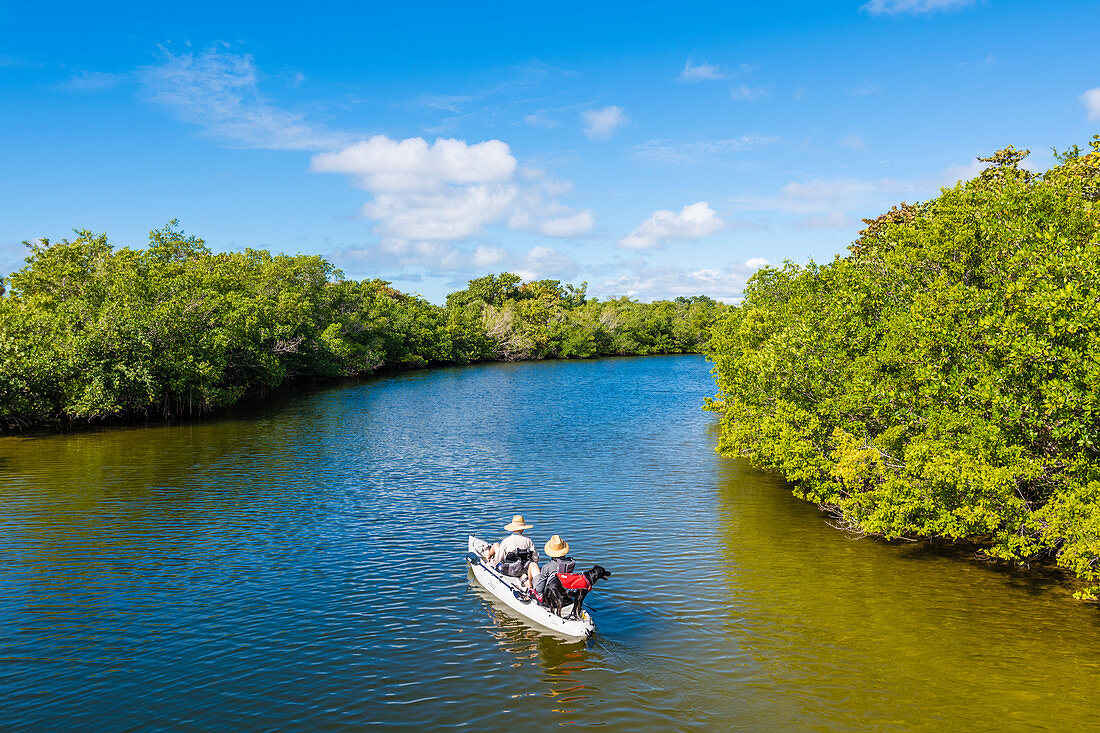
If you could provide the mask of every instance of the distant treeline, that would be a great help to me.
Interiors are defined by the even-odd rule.
[[[722,413],[721,451],[747,457],[790,478],[798,495],[827,507],[852,530],[888,537],[970,539],[990,556],[1022,563],[1052,557],[1090,583],[1079,595],[1095,599],[1100,578],[1100,137],[1087,153],[1075,147],[1057,156],[1059,164],[1037,175],[1018,165],[1027,152],[1008,148],[985,160],[988,166],[978,177],[943,190],[938,198],[916,205],[904,204],[871,221],[846,256],[829,263],[761,270],[750,282],[743,305],[729,310],[716,325],[711,347],[720,391],[715,405]]]
[[[367,375],[384,367],[403,368],[484,361],[699,352],[715,319],[727,307],[704,296],[646,303],[624,298],[602,302],[587,297],[586,289],[552,280],[525,282],[510,272],[471,280],[467,289],[449,295],[445,308],[394,289],[381,280],[350,281],[320,256],[276,256],[261,250],[213,254],[201,239],[186,235],[173,223],[151,234],[147,249],[113,248],[105,236],[79,230],[74,240],[28,242],[27,266],[0,282],[0,432],[48,422],[95,421],[205,413],[293,379]]]

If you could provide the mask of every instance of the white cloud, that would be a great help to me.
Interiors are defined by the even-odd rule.
[[[572,237],[589,231],[595,226],[595,216],[591,210],[584,210],[576,214],[550,219],[539,224],[538,231],[546,236],[557,237]]]
[[[507,144],[497,139],[472,144],[456,139],[437,139],[432,145],[420,137],[398,140],[379,135],[332,153],[315,154],[311,166],[314,171],[348,174],[374,196],[362,209],[364,215],[379,222],[377,232],[384,236],[408,240],[450,240],[466,238],[499,221],[517,229],[530,230],[557,237],[574,236],[592,228],[595,219],[591,211],[577,212],[555,200],[571,187],[536,170],[520,170]]]
[[[1079,98],[1087,111],[1089,121],[1095,121],[1100,120],[1100,87],[1096,87],[1088,90],[1081,94]]]
[[[732,99],[747,101],[754,101],[769,96],[768,90],[763,87],[750,87],[744,84],[739,85],[731,88],[730,93]]]
[[[501,220],[509,210],[517,195],[516,186],[503,185],[472,185],[448,188],[442,191],[430,193],[377,193],[373,200],[364,205],[362,211],[368,218],[379,220],[378,233],[391,237],[420,240],[448,240],[465,238],[481,230],[485,225]]]
[[[618,247],[626,249],[650,249],[662,246],[668,240],[696,239],[712,235],[725,225],[706,201],[684,206],[678,214],[668,210],[657,210],[636,229],[618,242]]]
[[[313,171],[343,173],[358,178],[365,189],[373,191],[395,192],[436,190],[449,184],[477,184],[505,182],[511,179],[517,165],[508,145],[496,139],[470,145],[461,140],[440,138],[430,145],[422,138],[410,138],[398,141],[378,134],[368,140],[356,143],[336,152],[315,155],[310,164]]]
[[[600,141],[610,139],[616,130],[626,124],[628,118],[619,106],[609,106],[598,110],[589,110],[582,113],[582,117],[585,123],[584,132],[590,139]]]
[[[882,94],[882,90],[878,84],[864,80],[850,90],[850,94],[854,96],[865,96],[878,95]]]
[[[632,148],[634,157],[646,161],[670,164],[688,164],[761,147],[777,142],[779,138],[752,133],[733,138],[720,140],[684,142],[654,139]]]
[[[693,82],[709,80],[720,80],[728,78],[729,72],[722,67],[705,63],[694,65],[693,60],[689,58],[677,80],[684,82]]]
[[[303,116],[277,108],[259,90],[260,73],[251,56],[230,53],[224,45],[197,54],[164,52],[162,63],[142,68],[135,74],[144,98],[231,144],[254,148],[315,151],[310,167],[315,172],[344,173],[372,195],[361,212],[377,222],[376,232],[385,238],[388,256],[444,258],[453,256],[440,242],[463,239],[498,223],[555,237],[574,237],[593,227],[595,216],[590,210],[578,211],[556,200],[570,187],[539,172],[521,171],[507,143],[494,139],[474,143],[452,138],[439,138],[430,143],[419,136],[396,140],[381,134],[367,139],[349,133],[328,131],[307,121]],[[417,104],[433,109],[454,110],[474,97],[440,94],[420,97]],[[611,131],[616,123],[606,116],[597,121],[597,128]]]
[[[741,197],[733,200],[734,205],[745,210],[773,211],[797,215],[829,215],[839,212],[867,216],[879,209],[901,200],[915,200],[922,195],[927,196],[935,192],[939,184],[926,181],[907,181],[891,179],[863,180],[857,179],[813,179],[805,181],[790,182],[782,186],[778,195],[759,197]],[[826,219],[816,219],[816,224],[824,223]]]
[[[451,244],[444,242],[412,242],[402,239],[383,239],[376,248],[382,260],[391,259],[405,266],[426,267],[430,270],[445,271],[458,267],[471,258],[467,253]]]
[[[881,178],[873,180],[851,179],[814,179],[786,183],[775,196],[749,196],[732,199],[730,203],[742,210],[771,211],[800,216],[795,225],[798,229],[815,229],[846,228],[854,223],[855,218],[874,216],[899,202],[926,200],[937,195],[941,187],[952,186],[958,181],[972,178],[982,171],[983,164],[975,160],[965,164],[953,165],[939,171],[910,180]]]
[[[575,237],[592,229],[595,224],[595,214],[590,210],[578,211],[560,203],[557,198],[572,190],[572,183],[547,176],[542,170],[524,169],[518,173],[522,180],[517,199],[507,222],[510,227],[554,237]]]
[[[725,267],[695,269],[670,266],[651,266],[641,261],[633,262],[630,274],[600,283],[593,290],[607,297],[627,296],[643,300],[670,299],[680,296],[706,295],[725,302],[737,302],[741,300],[746,282],[757,270],[768,265],[768,260],[756,257],[741,263]]]
[[[787,203],[786,210],[796,213],[830,213],[838,209],[849,209],[857,206],[862,200],[881,191],[895,191],[900,187],[898,182],[885,180],[871,181],[836,179],[813,179],[805,182],[791,182],[781,187],[782,195]]]
[[[552,278],[567,281],[575,277],[580,270],[575,261],[566,254],[547,246],[535,246],[523,252],[510,252],[503,248],[481,244],[474,248],[449,242],[416,242],[400,239],[383,239],[379,244],[338,249],[327,254],[331,260],[354,277],[358,272],[375,276],[380,272],[399,271],[401,279],[409,280],[424,276],[449,278],[455,287],[462,287],[469,278],[482,275],[489,271],[511,271],[526,279]]]
[[[240,146],[253,148],[314,150],[338,147],[350,140],[347,134],[329,132],[308,123],[303,116],[276,108],[259,91],[257,69],[250,55],[238,55],[214,48],[197,55],[189,53],[176,55],[164,50],[164,62],[139,69],[137,76],[144,96],[147,100],[168,110],[177,118],[200,126],[209,134]]]
[[[869,149],[861,138],[853,134],[849,134],[839,141],[839,145],[857,151],[865,151]]]
[[[412,242],[401,239],[383,239],[378,244],[338,249],[328,253],[330,259],[353,277],[360,273],[374,275],[388,270],[402,272],[406,278],[412,269],[433,276],[448,275],[456,271],[471,272],[478,269],[485,270],[474,263],[493,259],[492,248],[479,249],[471,251],[458,247],[448,242]]]
[[[538,128],[551,129],[558,127],[560,123],[556,120],[548,117],[542,112],[524,115],[523,120],[529,126]]]
[[[506,257],[506,252],[503,248],[479,245],[474,252],[471,258],[471,264],[477,268],[488,268],[502,261]]]
[[[976,0],[871,0],[861,7],[874,15],[915,14],[926,13],[944,10],[954,10],[973,4]]]
[[[552,248],[541,246],[534,246],[523,255],[514,258],[510,261],[508,269],[526,280],[549,278],[553,279],[568,280],[575,276],[579,271],[576,263],[567,255]]]

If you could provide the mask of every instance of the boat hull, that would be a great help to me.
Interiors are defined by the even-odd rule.
[[[561,617],[531,600],[525,600],[517,596],[519,589],[519,580],[501,574],[491,567],[482,559],[482,554],[489,544],[471,535],[468,540],[467,563],[478,583],[516,615],[558,635],[574,639],[585,639],[595,631],[594,621],[587,610],[582,609],[581,619],[569,620]]]

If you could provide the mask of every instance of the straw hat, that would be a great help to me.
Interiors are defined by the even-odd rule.
[[[511,523],[504,526],[504,528],[509,531],[517,531],[529,529],[533,526],[526,523],[522,515],[515,515]]]
[[[569,550],[569,544],[562,540],[559,535],[554,534],[544,547],[546,554],[551,557],[560,557],[568,554]]]

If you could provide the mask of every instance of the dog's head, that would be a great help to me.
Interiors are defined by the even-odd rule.
[[[599,565],[595,565],[589,570],[585,574],[588,578],[590,584],[594,584],[599,580],[611,577],[611,572]]]

